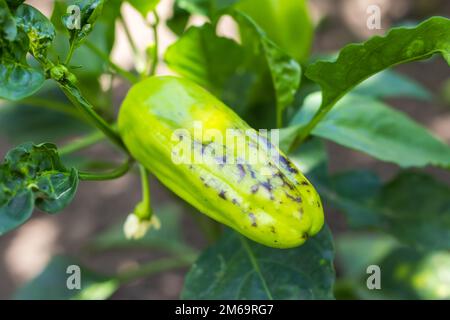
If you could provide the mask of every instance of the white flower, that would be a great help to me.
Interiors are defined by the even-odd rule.
[[[124,224],[124,232],[127,239],[139,239],[145,236],[148,230],[153,227],[154,229],[158,230],[161,225],[159,220],[154,214],[150,220],[142,220],[137,217],[134,213],[128,214],[128,216]]]

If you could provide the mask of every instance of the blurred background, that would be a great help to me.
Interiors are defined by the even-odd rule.
[[[60,253],[79,257],[84,264],[92,268],[112,273],[165,255],[157,250],[125,247],[120,250],[109,250],[100,245],[91,247],[87,244],[112,227],[121,225],[140,198],[140,187],[138,174],[129,174],[122,178],[109,182],[82,182],[75,199],[61,214],[54,216],[36,213],[31,220],[18,229],[0,238],[0,299],[8,299],[12,297],[16,289],[39,273],[46,265],[51,257]],[[348,43],[361,41],[376,34],[383,34],[392,26],[416,23],[434,15],[450,16],[450,2],[445,0],[310,0],[309,5],[316,28],[313,49],[313,53],[332,53]],[[390,104],[403,111],[428,128],[450,145],[450,87],[448,67],[442,59],[434,59],[426,64],[419,63],[398,67],[397,71],[413,78],[436,96],[432,101],[420,101],[404,98],[389,99]],[[178,299],[186,269],[164,273],[128,284],[113,295],[113,299]],[[181,236],[198,248],[208,246],[208,240],[202,234],[193,220],[202,218],[153,179],[153,202],[163,210],[175,212],[182,221]],[[378,161],[361,153],[327,142],[332,172],[348,169],[367,168],[375,171],[384,179],[388,179],[398,172],[397,166]],[[0,116],[0,153],[1,157],[18,142],[32,140],[37,126],[41,124],[37,117],[11,118],[11,114],[2,112]],[[141,16],[131,6],[125,4],[121,9],[139,49],[145,50],[153,40],[151,30],[147,28]],[[115,63],[130,69],[134,57],[121,24],[118,23],[112,58]],[[159,27],[160,39],[160,55],[177,38],[164,23],[172,14],[172,0],[162,0],[157,9],[162,20]],[[366,7],[371,4],[376,4],[382,9],[382,30],[369,30],[366,26]],[[106,144],[98,144],[84,153],[92,158],[120,159],[119,155]],[[346,229],[346,224],[340,213],[326,207],[326,219],[335,233]],[[118,108],[128,88],[124,82],[115,79],[111,84],[105,78],[104,85],[113,85],[113,95],[112,103]],[[51,15],[53,4],[51,0],[26,1],[38,8],[47,15]],[[225,20],[220,25],[220,33],[232,37],[236,34],[236,28],[232,22]],[[450,182],[450,174],[441,170],[426,169],[440,180]],[[193,17],[189,23],[193,25],[201,25],[205,20],[200,17]],[[169,70],[161,63],[158,70],[158,74],[170,74]],[[28,128],[29,136],[23,134],[24,128]],[[22,128],[19,134],[18,125]]]

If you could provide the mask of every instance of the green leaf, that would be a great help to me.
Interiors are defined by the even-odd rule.
[[[180,8],[184,9],[192,14],[199,14],[204,16],[208,16],[213,19],[216,15],[220,14],[221,11],[230,7],[240,0],[176,0],[176,2]]]
[[[69,32],[70,36],[70,42],[74,44],[75,47],[79,46],[91,32],[94,28],[94,25],[100,16],[102,12],[105,0],[78,0],[74,2],[74,6],[78,6],[79,10],[79,15],[71,13],[67,13],[61,17],[64,25]]]
[[[434,136],[426,129],[415,122],[404,114],[390,108],[381,102],[366,97],[351,94],[342,99],[323,119],[313,130],[311,134],[328,139],[345,146],[368,154],[383,161],[392,162],[404,167],[420,167],[432,165],[450,168],[450,147]],[[306,125],[316,113],[320,104],[320,94],[314,93],[307,98],[304,105],[292,121],[293,126]]]
[[[156,9],[156,7],[160,1],[161,0],[126,0],[145,18],[152,11]]]
[[[47,57],[47,50],[50,46],[55,36],[55,30],[51,22],[41,12],[29,5],[23,4],[18,7],[15,13],[17,23],[17,27],[27,34],[29,41],[29,49],[35,58],[42,61]]]
[[[325,199],[335,207],[345,212],[349,223],[354,228],[358,228],[378,226],[383,227],[383,219],[376,207],[372,205],[374,195],[378,194],[382,188],[382,184],[378,176],[369,171],[360,170],[341,173],[334,175],[328,183],[324,181],[319,182],[318,188]]]
[[[334,250],[330,232],[326,226],[318,235],[310,239],[303,245],[295,249],[283,250],[269,248],[250,241],[236,233],[229,231],[214,245],[205,251],[191,269],[186,278],[182,294],[182,299],[212,299],[216,300],[241,299],[333,299],[332,288],[335,277],[333,265]]]
[[[186,28],[188,21],[189,21],[190,13],[179,6],[178,1],[173,2],[172,12],[173,12],[172,16],[168,19],[166,23],[170,30],[178,36],[181,36],[184,32]]]
[[[15,101],[20,100],[34,94],[36,92],[41,88],[44,83],[45,79],[43,72],[37,70],[23,63],[0,60],[0,98]]]
[[[178,253],[184,253],[189,249],[184,243],[180,227],[181,213],[180,208],[172,204],[169,204],[154,208],[154,212],[161,221],[161,228],[158,230],[153,229],[146,233],[146,234],[143,238],[135,240],[127,239],[124,234],[123,227],[123,222],[100,234],[95,238],[93,242],[89,244],[89,248],[93,250],[102,250],[137,248],[142,248],[146,249],[151,248],[160,248]]]
[[[16,37],[17,33],[17,29],[15,20],[11,13],[7,4],[4,0],[0,0],[0,24],[1,30],[0,39],[4,38],[8,41],[13,41]]]
[[[339,208],[346,216],[351,227],[356,228],[375,228],[394,236],[403,243],[420,250],[441,250],[450,248],[450,187],[425,174],[408,171],[401,173],[389,182],[380,187],[368,173],[358,172],[343,173],[327,181],[321,181],[315,185],[325,202]]]
[[[65,256],[55,256],[38,276],[27,283],[16,292],[14,298],[20,300],[67,300],[71,299],[80,300],[100,300],[109,298],[119,287],[119,281],[114,278],[96,273],[80,265],[78,261]],[[75,275],[74,271],[68,267],[75,266],[80,268],[80,289],[69,289],[67,284],[73,284],[69,278]]]
[[[25,59],[29,48],[30,42],[26,33],[21,28],[17,28],[15,20],[11,16],[7,7],[3,0],[0,1],[0,6],[4,6],[0,12],[0,25],[4,30],[1,35],[0,40],[0,97],[9,100],[19,100],[35,93],[43,85],[45,78],[42,71],[30,67]]]
[[[352,92],[361,95],[366,95],[377,98],[404,97],[408,97],[428,101],[432,99],[432,93],[412,79],[394,71],[390,70],[386,70],[372,76],[353,89]]]
[[[235,7],[249,16],[263,29],[269,39],[273,41],[281,48],[298,61],[303,63],[308,58],[314,30],[312,22],[309,16],[306,0],[279,0],[275,1],[271,0],[245,0],[237,2]]]
[[[450,283],[448,273],[450,266],[450,254],[446,252],[419,252],[410,248],[400,247],[392,238],[376,234],[349,234],[336,238],[336,254],[338,263],[345,276],[345,281],[349,281],[351,285],[356,292],[360,299],[450,299]],[[366,285],[367,276],[366,270],[369,265],[379,265],[381,272],[381,290],[369,290]]]
[[[384,217],[389,232],[404,242],[419,249],[450,249],[450,187],[437,181],[428,175],[418,173],[406,172],[397,176],[396,178],[386,185],[375,199],[375,203]]]
[[[358,84],[369,77],[383,70],[402,63],[426,59],[439,52],[450,65],[450,20],[442,17],[432,17],[414,28],[394,28],[384,37],[376,36],[361,44],[351,44],[342,49],[337,60],[333,62],[325,61],[319,61],[309,66],[304,74],[321,86],[323,99],[320,108],[311,123],[302,130],[299,139],[303,140],[328,111],[335,105],[337,101]]]
[[[398,242],[393,238],[387,235],[372,233],[368,234],[364,233],[358,233],[350,232],[337,237],[336,242],[336,260],[345,277],[358,281],[365,275],[368,266],[378,264],[395,249],[399,247]],[[382,287],[384,287],[384,283],[382,283]]]
[[[359,292],[361,296],[367,299],[373,299],[377,298],[386,299],[439,299],[446,300],[450,299],[450,279],[448,276],[448,270],[450,270],[450,253],[446,252],[419,252],[406,248],[399,248],[388,255],[380,264],[380,268],[382,271],[382,288],[380,291],[376,290],[369,290],[363,287]]]
[[[211,91],[216,95],[220,96],[226,84],[236,71],[236,67],[240,65],[243,54],[243,49],[236,43],[229,39],[217,36],[214,27],[210,24],[206,24],[200,27],[192,27],[176,42],[167,49],[165,56],[165,60],[168,66],[179,74],[192,80]],[[223,63],[225,56],[227,63]]]
[[[46,143],[38,145],[34,145],[31,143],[25,143],[9,151],[0,167],[0,235],[17,227],[23,223],[31,216],[34,206],[45,212],[54,213],[60,211],[70,203],[74,196],[78,185],[78,175],[75,169],[68,170],[62,164],[59,158],[56,147],[52,144]]]
[[[268,65],[271,74],[273,85],[275,89],[276,99],[277,121],[277,127],[282,127],[282,112],[293,102],[297,90],[300,84],[301,74],[301,68],[299,64],[281,49],[270,39],[266,35],[263,29],[260,28],[250,17],[243,13],[235,10],[229,11],[229,12],[238,22],[242,32],[247,34],[244,38],[244,40],[249,38],[249,33],[253,33],[253,37],[258,39]]]

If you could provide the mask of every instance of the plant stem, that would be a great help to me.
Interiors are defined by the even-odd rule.
[[[72,103],[83,113],[87,115],[96,126],[98,128],[120,148],[128,154],[128,151],[118,133],[100,116],[95,112],[93,107],[82,95],[79,89],[74,84],[66,82],[58,82],[61,88]]]
[[[80,150],[86,148],[99,142],[105,139],[106,138],[103,132],[99,131],[97,131],[93,133],[76,140],[66,145],[59,149],[59,154],[62,155],[67,155]]]
[[[111,68],[113,70],[119,75],[126,79],[131,83],[137,83],[139,79],[132,73],[122,68],[113,62],[111,61],[110,57],[103,52],[97,47],[92,43],[90,41],[86,41],[85,44],[88,48],[108,64]]]
[[[292,151],[299,147],[303,141],[307,138],[315,127],[329,111],[324,109],[325,110],[320,110],[306,126],[301,129],[300,133],[289,148],[289,151]]]
[[[137,47],[134,41],[130,31],[122,14],[120,14],[119,17],[119,19],[122,25],[126,36],[131,48],[133,53],[136,59],[139,55],[139,52]]]
[[[173,258],[166,258],[144,264],[137,268],[119,273],[117,277],[121,283],[125,283],[141,278],[164,271],[172,269],[180,268],[189,266],[196,261],[197,255],[195,254],[187,254],[182,256]]]
[[[81,180],[90,181],[95,181],[110,180],[118,178],[126,174],[130,169],[131,168],[134,161],[133,159],[129,158],[126,162],[117,168],[109,172],[103,173],[95,173],[79,172],[79,177]]]
[[[149,173],[143,165],[139,163],[139,170],[141,179],[142,199],[136,207],[134,213],[140,220],[151,220],[153,213],[151,206],[151,198],[149,178]]]
[[[72,41],[70,42],[69,51],[65,60],[65,63],[63,63],[67,66],[70,62],[72,58],[75,48],[75,41]]]
[[[276,114],[276,125],[278,129],[282,128],[283,124],[283,116],[282,111],[281,109],[277,107]]]
[[[159,15],[158,14],[156,10],[153,10],[152,12],[154,16],[155,20],[151,25],[153,31],[154,45],[153,55],[152,60],[151,67],[149,73],[150,77],[151,76],[155,75],[158,63],[159,63],[159,45],[158,28],[160,21]]]

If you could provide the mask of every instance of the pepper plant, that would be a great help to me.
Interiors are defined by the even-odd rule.
[[[343,47],[334,57],[324,59],[310,54],[314,29],[304,0],[174,0],[172,17],[164,23],[179,37],[164,53],[160,51],[158,27],[162,22],[157,13],[158,0],[55,0],[51,18],[24,1],[0,0],[0,98],[5,100],[0,109],[0,131],[18,144],[6,154],[0,168],[0,236],[23,225],[37,210],[51,214],[62,213],[75,196],[80,181],[112,180],[138,170],[142,184],[142,200],[123,217],[124,225],[101,234],[88,245],[97,250],[131,247],[166,251],[169,256],[111,276],[83,268],[81,291],[66,289],[66,266],[79,263],[72,258],[57,255],[43,272],[16,292],[16,298],[107,299],[127,282],[173,268],[189,267],[180,298],[188,299],[329,299],[338,298],[449,299],[450,295],[448,273],[450,263],[450,187],[422,170],[432,166],[443,172],[450,170],[450,147],[423,126],[389,105],[385,98],[404,96],[423,101],[432,100],[432,94],[413,80],[391,69],[397,65],[438,58],[450,65],[450,19],[434,16],[413,26],[393,28],[383,35]],[[275,153],[279,163],[265,166],[182,164],[171,162],[170,135],[176,128],[191,130],[199,120],[215,130],[260,128],[280,130],[281,141]],[[211,217],[198,220],[212,243],[202,252],[181,238],[180,209],[151,200],[149,179],[156,178],[199,213]],[[374,172],[361,170],[332,173],[328,170],[329,155],[324,144],[328,140],[399,167],[399,174],[385,183]],[[153,36],[154,44],[142,53],[137,49],[120,9],[125,1],[141,14]],[[73,154],[106,139],[123,155],[123,163],[111,168],[111,163],[102,160],[102,171],[94,160]],[[137,63],[131,70],[124,69],[111,60],[117,21],[125,30]],[[118,79],[131,87],[120,109],[117,124],[112,95],[112,81]],[[240,41],[217,35],[217,27],[223,16],[231,17],[238,27]],[[328,213],[334,207],[345,216],[349,231],[337,233],[328,227]],[[368,267],[375,265],[382,270],[383,289],[371,291],[366,280]],[[164,77],[157,74],[158,64],[164,62],[178,77]],[[270,142],[254,134],[247,146],[273,146]],[[208,21],[200,26],[187,26],[192,15],[201,15]],[[200,140],[200,152],[214,141]],[[72,135],[81,136],[71,142],[65,142]],[[101,85],[106,78],[111,86]]]

